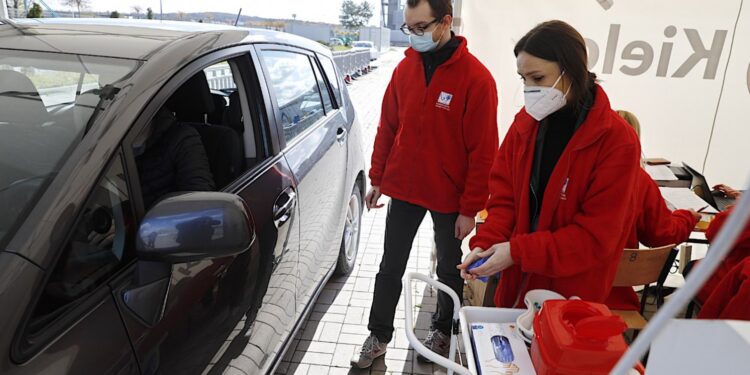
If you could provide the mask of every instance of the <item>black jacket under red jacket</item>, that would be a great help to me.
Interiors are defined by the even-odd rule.
[[[381,118],[376,137],[369,175],[373,186],[380,186],[382,194],[442,213],[458,212],[463,215],[472,217],[484,208],[488,197],[488,176],[498,145],[497,112],[498,99],[495,81],[487,69],[468,51],[466,39],[457,36],[461,43],[449,60],[438,67],[427,86],[421,54],[410,48],[406,52],[406,57],[396,68],[383,100]]]
[[[639,171],[640,145],[635,132],[611,107],[605,91],[597,85],[594,103],[587,116],[566,147],[553,170],[545,191],[540,213],[538,229],[532,233],[530,226],[530,191],[529,184],[539,123],[523,109],[518,113],[498,152],[489,180],[491,196],[488,202],[488,218],[470,242],[470,247],[486,249],[498,243],[510,242],[510,252],[515,265],[503,271],[495,296],[495,304],[500,307],[512,307],[522,303],[526,292],[533,289],[545,289],[554,291],[566,297],[577,296],[587,301],[604,302],[609,294],[621,256],[635,221],[636,182]]]

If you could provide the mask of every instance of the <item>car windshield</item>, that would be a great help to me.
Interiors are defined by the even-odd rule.
[[[78,55],[0,49],[0,207],[4,207],[0,219],[0,247],[9,239],[15,227],[21,223],[69,155],[82,138],[96,114],[108,106],[119,90],[119,84],[137,68],[139,62],[130,60]]]

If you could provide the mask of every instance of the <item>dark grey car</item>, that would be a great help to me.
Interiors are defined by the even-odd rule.
[[[74,19],[13,22],[0,20],[0,309],[0,374],[109,374],[268,373],[274,369],[326,281],[334,272],[349,273],[356,257],[365,180],[363,154],[355,112],[329,51],[316,43],[283,33],[190,23]],[[153,146],[157,113],[165,111],[200,137],[215,187],[214,191],[170,191],[152,202],[143,199],[146,188],[142,149]],[[184,167],[166,167],[180,179]]]

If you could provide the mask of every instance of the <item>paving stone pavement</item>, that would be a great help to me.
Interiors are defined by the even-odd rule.
[[[367,326],[375,280],[383,249],[386,208],[364,212],[362,220],[361,236],[356,265],[350,275],[331,279],[319,297],[312,312],[295,339],[278,369],[277,374],[299,375],[346,374],[445,374],[446,370],[440,366],[417,363],[415,352],[406,340],[403,295],[399,302],[395,322],[396,331],[385,356],[377,359],[370,370],[351,369],[350,359],[369,333]],[[403,49],[394,49],[384,54],[376,63],[378,68],[353,82],[348,88],[363,130],[363,147],[369,162],[380,113],[381,100],[396,65],[403,57]],[[406,272],[417,272],[429,274],[431,265],[432,239],[432,224],[430,216],[426,215],[415,240]],[[421,340],[425,336],[430,324],[430,315],[435,311],[437,293],[423,284],[415,283],[412,287],[416,334]]]

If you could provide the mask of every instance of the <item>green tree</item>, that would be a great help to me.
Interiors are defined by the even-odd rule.
[[[146,18],[148,19],[152,19],[154,18],[154,14],[152,8],[150,7],[148,7],[147,10]]]
[[[81,16],[81,12],[82,8],[83,10],[87,9],[90,5],[90,0],[62,0],[62,4],[70,7],[77,8],[78,15],[79,19]]]
[[[358,4],[353,0],[346,0],[342,3],[341,12],[339,18],[342,25],[350,30],[356,30],[367,24],[373,15],[373,6],[367,1]]]
[[[120,13],[117,11],[112,11],[110,14],[110,18],[120,18]]]
[[[27,18],[43,18],[43,11],[42,7],[38,4],[37,3],[33,3],[33,4],[30,8],[27,14]]]

